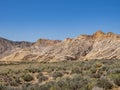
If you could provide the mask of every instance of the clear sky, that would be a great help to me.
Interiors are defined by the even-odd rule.
[[[97,31],[97,30],[101,30],[105,32],[112,32],[120,34],[120,0],[0,0],[0,37],[3,37],[12,40],[17,40],[19,41],[24,40],[31,41],[35,41],[39,38],[58,39],[63,40],[64,38],[71,37],[75,37],[80,35],[81,34],[91,34]]]

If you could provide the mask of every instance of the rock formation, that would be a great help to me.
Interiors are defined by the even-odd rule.
[[[16,42],[12,41],[2,38],[0,38],[0,58],[7,56],[10,54],[11,54],[16,51],[24,48],[32,46],[33,43],[23,41],[19,42]]]
[[[105,33],[102,32],[102,31],[98,31],[92,35],[81,35],[75,38],[68,38],[62,41],[58,40],[54,40],[40,39],[36,42],[35,43],[25,42],[15,42],[0,38],[0,60],[3,61],[30,61],[47,62],[53,62],[67,60],[82,60],[99,59],[120,59],[120,35],[115,34],[111,32]]]

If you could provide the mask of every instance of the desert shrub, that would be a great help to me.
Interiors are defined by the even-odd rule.
[[[97,74],[91,74],[90,76],[93,78],[100,78],[101,76],[101,74],[99,73],[95,73]]]
[[[96,84],[92,81],[91,83],[91,81],[86,85],[85,90],[93,90],[93,89],[95,85]]]
[[[55,79],[58,77],[62,77],[63,75],[63,73],[61,72],[56,72],[56,71],[52,73],[52,77]]]
[[[77,75],[73,75],[73,78],[60,78],[59,81],[58,79],[54,85],[53,84],[50,90],[90,90],[88,89],[87,88],[88,81],[85,79],[81,77],[83,76],[79,75],[75,74]]]
[[[76,80],[81,81],[79,80],[84,80],[84,77],[82,75],[78,74],[74,74],[74,76],[73,74],[71,80]]]
[[[40,72],[37,76],[37,79],[42,76],[44,75]]]
[[[82,73],[82,71],[80,67],[74,67],[76,68],[72,68],[71,73],[71,74],[75,74],[73,73],[78,74]]]
[[[102,79],[98,80],[96,85],[99,87],[106,89],[104,90],[112,89],[113,85],[111,82],[106,79]]]
[[[4,90],[20,90],[17,88],[15,88],[11,86],[6,86],[6,89]]]
[[[32,75],[30,74],[26,74],[22,76],[23,80],[28,82],[33,80],[34,79]]]
[[[10,81],[10,85],[13,86],[19,86],[19,85],[16,81],[12,80],[14,81]]]
[[[69,80],[65,79],[64,80],[62,79],[58,81],[57,81],[53,87],[53,90],[59,90],[68,89],[68,88],[67,85],[68,87],[67,83],[68,85]]]
[[[104,66],[101,67],[101,70],[104,71],[108,71],[110,69],[108,67],[104,65]]]
[[[48,77],[45,76],[41,73],[40,72],[37,76],[38,81],[41,82],[48,80]]]
[[[49,73],[53,71],[55,71],[53,70],[57,67],[51,66],[48,66],[44,67],[40,67],[43,69],[41,70]]]
[[[64,89],[68,90],[67,89],[66,85],[67,87],[66,79],[62,80],[64,79],[62,79],[58,80],[58,81],[54,83],[55,84],[51,86],[50,90],[66,90]]]
[[[29,71],[31,73],[37,73],[41,72],[41,70],[37,68],[29,68],[25,70]]]
[[[103,66],[104,65],[100,62],[96,62],[96,64],[94,66],[97,68],[99,68]]]
[[[88,63],[85,63],[82,68],[82,70],[87,70],[91,69],[92,66]]]
[[[109,69],[109,73],[114,74],[120,74],[120,68],[114,68],[110,70]]]
[[[85,79],[81,78],[81,76],[79,77],[78,75],[77,77],[69,78],[65,78],[58,81],[57,81],[53,87],[53,90],[88,90],[86,89],[87,87],[88,81]]]
[[[41,82],[48,80],[48,77],[44,76],[40,76],[38,79],[40,83]]]
[[[19,74],[23,71],[19,70],[14,71],[15,74]]]
[[[115,84],[119,86],[120,86],[120,74],[112,74],[111,77]]]
[[[90,71],[92,74],[96,73],[97,69],[94,67],[90,69]]]
[[[9,74],[15,72],[11,69],[9,69],[7,73]]]
[[[54,81],[50,81],[50,82],[45,83],[47,84],[41,85],[40,84],[39,90],[55,90],[53,88],[55,84],[55,82]]]
[[[21,82],[20,77],[16,77],[15,80],[16,82],[20,84]]]
[[[26,83],[22,85],[22,90],[27,90],[28,88],[29,87],[33,85],[30,83]]]
[[[0,90],[6,90],[8,88],[4,85],[0,84]]]
[[[55,71],[66,71],[66,67],[62,66],[58,66],[60,67],[55,68]]]
[[[37,84],[33,84],[29,85],[27,88],[26,86],[27,89],[25,90],[39,90],[39,85]]]
[[[115,60],[111,66],[111,68],[120,68],[120,61],[118,60],[116,60],[116,62]],[[110,62],[110,64],[111,64],[111,63]]]

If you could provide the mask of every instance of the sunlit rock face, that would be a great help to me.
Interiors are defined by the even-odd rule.
[[[101,31],[97,31],[92,35],[81,35],[77,37],[73,38],[66,38],[64,41],[56,40],[40,39],[33,43],[27,42],[15,42],[0,38],[0,60],[3,61],[29,61],[48,62],[54,62],[68,60],[82,60],[101,59],[120,59],[120,35],[115,34],[111,32],[105,33]]]

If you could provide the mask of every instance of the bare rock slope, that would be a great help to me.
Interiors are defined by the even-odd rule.
[[[4,39],[0,39],[0,48],[2,48],[0,52],[0,60],[3,61],[31,61],[48,62],[53,62],[67,60],[74,60],[99,59],[120,59],[120,35],[115,34],[111,32],[107,33],[104,33],[100,31],[98,31],[92,35],[81,35],[75,38],[68,38],[62,41],[56,40],[39,39],[38,41],[34,43],[24,42],[15,42]]]
[[[13,53],[14,52],[27,47],[30,47],[33,43],[23,41],[19,42],[15,41],[17,42],[12,41],[2,38],[0,38],[0,58],[6,57],[7,56]]]

